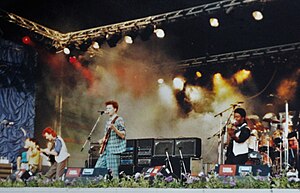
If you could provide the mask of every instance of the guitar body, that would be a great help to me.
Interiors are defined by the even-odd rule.
[[[111,129],[109,128],[106,134],[102,143],[100,147],[99,153],[101,154],[99,155],[103,154],[104,151],[107,145],[108,140],[110,136]]]
[[[108,140],[109,140],[111,129],[110,127],[107,131],[107,133],[106,133],[104,138],[102,144],[100,144],[100,149],[99,151],[100,155],[103,154],[104,151],[107,145]],[[111,123],[112,124],[114,124],[118,117],[117,115]]]

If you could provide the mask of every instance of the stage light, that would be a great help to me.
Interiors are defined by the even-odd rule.
[[[134,43],[134,41],[138,34],[137,29],[133,29],[133,31],[130,31],[126,33],[124,37],[124,41],[128,44],[130,44]]]
[[[111,48],[116,46],[119,41],[122,37],[122,34],[119,32],[117,32],[111,35],[107,35],[107,43]]]
[[[125,38],[124,39],[127,44],[132,44],[133,42],[133,40],[131,36],[127,35],[123,37]]]
[[[92,47],[95,49],[99,49],[100,47],[99,43],[95,41],[92,43]]]
[[[22,42],[27,45],[29,45],[31,42],[31,40],[29,36],[25,36],[22,38]]]
[[[171,87],[165,84],[160,84],[159,87],[158,92],[160,99],[163,103],[162,104],[166,106],[172,107],[175,103],[175,99],[171,88],[169,88]]]
[[[188,97],[191,102],[195,102],[200,100],[203,96],[202,97],[202,93],[199,87],[192,86],[188,86],[186,89],[185,93],[187,97]]]
[[[202,73],[199,71],[196,72],[196,77],[198,78],[202,77]]]
[[[70,53],[70,49],[66,47],[66,48],[63,49],[63,52],[67,55],[71,54]]]
[[[173,86],[174,88],[179,90],[183,90],[184,86],[184,82],[186,82],[181,78],[177,77],[173,79]]]
[[[154,32],[158,38],[164,38],[165,37],[165,33],[164,30],[160,29],[155,29]]]
[[[149,25],[147,26],[143,29],[141,30],[140,34],[140,38],[144,41],[145,41],[149,40],[154,31],[154,27],[153,25]]]
[[[251,71],[250,70],[246,70],[244,69],[239,71],[233,75],[234,80],[239,84],[243,83],[243,82],[249,78],[251,74]]]
[[[157,80],[158,84],[163,84],[164,83],[164,79],[161,78]]]
[[[217,18],[210,18],[210,20],[209,21],[211,26],[214,27],[218,27],[219,26],[219,22]]]
[[[253,18],[258,21],[259,21],[263,19],[263,15],[261,11],[253,11],[252,14]]]
[[[76,62],[77,62],[77,60],[76,56],[70,56],[69,58],[69,62],[73,64]]]

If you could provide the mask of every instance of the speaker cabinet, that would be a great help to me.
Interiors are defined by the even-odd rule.
[[[98,142],[94,142],[90,143],[90,148],[88,152],[90,156],[97,157],[99,157],[100,153],[99,155],[100,147],[100,146]]]
[[[88,163],[87,163],[86,167],[89,168],[94,168],[97,161],[99,157],[100,156],[95,156],[89,155]]]
[[[140,157],[152,157],[153,153],[153,144],[154,139],[152,138],[146,138],[142,139],[137,139],[136,143],[137,151],[137,155],[138,159]]]
[[[13,165],[10,163],[0,163],[0,178],[5,178],[11,174],[12,174],[13,170]]]
[[[121,152],[120,159],[120,165],[135,165],[136,163],[136,140],[134,139],[127,139],[126,142],[126,151],[122,153]]]
[[[181,150],[182,156],[185,157],[191,157],[200,158],[201,154],[201,139],[199,138],[176,138],[175,141],[175,156],[179,156],[180,158],[180,151],[178,150]]]
[[[174,139],[155,139],[154,142],[154,149],[153,156],[157,157],[166,156],[166,152],[168,152],[169,157],[174,155]]]

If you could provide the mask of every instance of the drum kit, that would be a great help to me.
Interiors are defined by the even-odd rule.
[[[247,116],[248,120],[248,125],[251,130],[251,135],[248,141],[249,143],[249,148],[251,151],[248,155],[249,161],[245,164],[262,165],[269,165],[272,169],[273,173],[278,174],[281,172],[284,165],[284,152],[285,154],[284,147],[284,131],[283,127],[285,124],[285,120],[279,121],[274,113],[266,113],[263,117],[261,122],[257,115],[251,115]],[[296,137],[288,137],[289,149],[293,149],[298,150],[298,141]],[[288,133],[292,133],[292,127],[288,127],[291,128]],[[292,163],[288,164],[292,166]],[[262,122],[266,123],[265,125]],[[269,126],[263,126],[267,125]]]

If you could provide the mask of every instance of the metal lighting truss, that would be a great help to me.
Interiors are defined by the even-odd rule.
[[[177,67],[180,68],[191,68],[195,67],[204,66],[208,64],[222,63],[232,61],[245,60],[262,56],[293,51],[300,50],[300,42],[286,44],[274,46],[255,49],[246,50],[240,51],[221,54],[209,56],[200,57],[191,59],[183,60],[176,63]]]
[[[112,34],[120,32],[126,32],[135,29],[141,29],[145,28],[149,24],[155,25],[159,25],[163,22],[174,22],[178,19],[183,19],[195,17],[199,16],[199,14],[209,12],[216,11],[220,9],[228,10],[230,8],[234,8],[238,6],[244,5],[255,2],[264,2],[264,0],[223,0],[215,2],[201,5],[184,9],[161,14],[156,15],[123,22],[102,26],[89,29],[66,33],[62,33],[48,28],[24,18],[23,18],[12,13],[6,13],[10,22],[14,23],[24,28],[26,28],[36,33],[51,39],[53,40],[53,46],[57,49],[61,49],[65,47],[71,43],[76,43],[79,45],[88,39],[93,39],[99,37],[104,37],[108,34]]]

